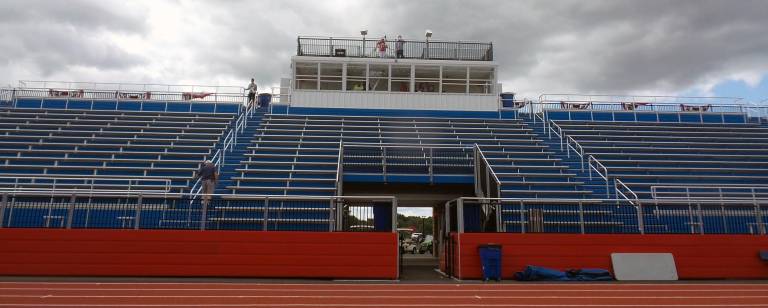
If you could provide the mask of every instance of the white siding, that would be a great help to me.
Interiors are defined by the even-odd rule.
[[[309,91],[305,90],[294,90],[291,99],[291,106],[300,107],[350,108],[387,109],[437,110],[494,111],[498,110],[498,95],[476,95],[424,93],[390,92]]]

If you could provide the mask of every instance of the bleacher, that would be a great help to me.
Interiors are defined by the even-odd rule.
[[[572,180],[573,174],[541,144],[541,140],[520,120],[481,119],[424,117],[402,118],[379,116],[353,116],[269,114],[263,118],[239,170],[239,175],[232,178],[232,185],[227,187],[234,194],[261,194],[275,196],[336,196],[338,181],[378,183],[396,182],[405,183],[473,183],[473,149],[476,145],[481,149],[499,178],[502,197],[568,197],[589,195],[588,191],[580,189],[580,183]],[[307,218],[311,223],[292,227],[304,229],[324,228],[330,217],[319,219],[318,214],[331,215],[328,202],[305,203],[299,206],[280,205],[281,212],[299,221]],[[262,204],[253,203],[244,206],[219,208],[227,218],[218,218],[220,223],[259,223],[248,217],[262,217],[264,210]],[[296,221],[288,220],[287,225]]]
[[[83,190],[109,191],[186,192],[192,183],[193,175],[201,161],[210,157],[215,146],[232,121],[234,113],[200,113],[100,110],[24,108],[0,108],[0,160],[0,187],[13,190],[55,189],[59,191],[78,189]]]
[[[472,148],[476,144],[480,147],[501,180],[503,197],[534,197],[546,194],[552,196],[580,196],[589,192],[579,190],[579,182],[570,181],[573,174],[546,150],[536,135],[519,120],[434,118],[399,118],[368,116],[347,117],[341,116],[316,116],[271,114],[265,118],[249,149],[248,160],[242,161],[241,176],[234,178],[235,185],[228,187],[236,193],[254,192],[272,195],[333,195],[335,191],[340,147],[344,143],[343,174],[345,181],[378,182],[426,182],[425,174],[431,162],[435,176],[434,182],[472,182]],[[461,173],[440,173],[441,169],[462,169],[469,180],[457,178]],[[432,152],[430,157],[428,153],[430,148],[446,149]],[[385,167],[388,172],[384,180]]]
[[[618,178],[642,199],[653,199],[652,186],[693,186],[710,185],[716,187],[765,185],[768,181],[768,129],[752,124],[665,123],[639,122],[561,121],[555,121],[565,135],[573,138],[583,149],[585,155],[592,155],[606,168],[611,178]]]

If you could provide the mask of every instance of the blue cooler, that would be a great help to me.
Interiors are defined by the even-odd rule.
[[[261,108],[267,108],[271,102],[272,95],[268,93],[262,93],[258,95],[258,101]]]
[[[479,246],[479,252],[482,270],[483,280],[486,281],[493,279],[501,282],[501,268],[502,246],[495,244],[485,244]]]

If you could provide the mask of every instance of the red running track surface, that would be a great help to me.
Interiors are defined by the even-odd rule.
[[[622,284],[522,284],[518,283],[502,284],[411,284],[331,283],[321,284],[227,283],[128,283],[62,282],[0,282],[0,307],[645,307],[768,307],[768,283],[720,283]]]

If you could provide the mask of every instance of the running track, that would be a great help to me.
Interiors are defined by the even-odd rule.
[[[329,283],[307,284],[241,283],[132,283],[50,282],[0,282],[0,307],[367,307],[597,307],[768,307],[768,284],[753,283],[723,284],[712,283],[692,284],[679,283],[667,284],[473,284],[413,284]]]

